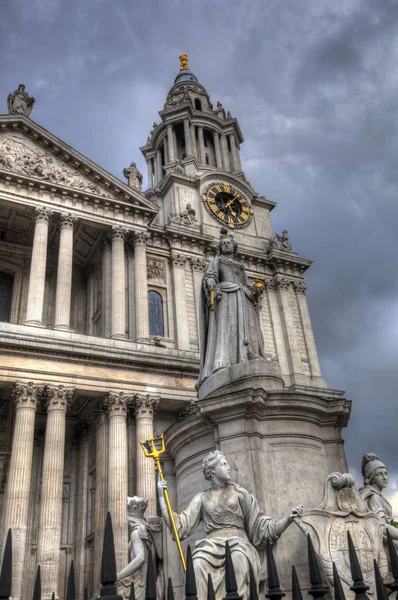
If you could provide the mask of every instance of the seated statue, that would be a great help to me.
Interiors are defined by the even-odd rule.
[[[383,496],[382,491],[388,485],[388,471],[386,467],[375,454],[367,453],[363,455],[362,464],[362,474],[364,478],[364,483],[363,487],[359,489],[359,493],[371,511],[377,514],[385,523],[385,530],[390,532],[392,539],[398,544],[398,530],[395,526],[391,524],[392,518],[392,507],[388,500]]]
[[[131,585],[134,584],[135,600],[143,600],[145,597],[145,587],[149,551],[151,552],[155,567],[156,576],[157,598],[163,598],[164,586],[164,581],[162,559],[162,529],[161,520],[157,517],[151,517],[145,518],[144,514],[148,504],[147,499],[135,496],[127,498],[127,518],[130,530],[130,540],[128,546],[130,562],[122,571],[117,574],[117,584],[118,594],[127,600],[130,598]]]
[[[274,543],[297,516],[301,516],[304,507],[300,506],[293,508],[288,516],[278,521],[266,516],[261,512],[256,499],[249,492],[239,485],[230,481],[230,468],[224,455],[219,450],[208,453],[203,462],[204,477],[212,483],[210,488],[196,495],[182,514],[174,513],[178,534],[181,540],[191,535],[202,522],[207,538],[198,541],[192,554],[196,580],[198,598],[206,598],[208,574],[212,577],[216,599],[221,600],[225,594],[225,543],[228,539],[235,571],[239,595],[247,598],[249,594],[250,566],[258,584],[267,577],[263,571],[258,550],[264,549],[267,543]],[[162,490],[167,487],[166,481],[158,481],[160,507],[164,519],[170,530],[171,526]]]

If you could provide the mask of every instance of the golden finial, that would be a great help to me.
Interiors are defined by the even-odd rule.
[[[180,70],[185,70],[189,69],[188,62],[188,55],[186,54],[182,54],[179,56],[180,64]]]

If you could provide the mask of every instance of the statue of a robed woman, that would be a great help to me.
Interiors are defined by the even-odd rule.
[[[212,576],[216,599],[221,600],[225,594],[225,544],[228,539],[234,566],[239,594],[248,599],[250,567],[258,584],[267,577],[259,553],[267,544],[275,542],[296,517],[302,515],[303,507],[299,506],[292,509],[287,517],[280,520],[275,520],[265,515],[260,509],[254,496],[241,486],[230,481],[230,468],[224,455],[219,451],[209,452],[203,462],[204,477],[211,482],[211,487],[193,498],[186,510],[179,514],[174,513],[179,538],[184,539],[191,535],[202,522],[206,538],[198,541],[192,554],[197,586],[198,598],[206,598],[208,574]],[[170,529],[171,525],[163,494],[164,489],[167,485],[166,481],[158,481],[159,498],[162,516]]]
[[[200,348],[201,360],[200,371],[197,387],[213,374],[222,369],[230,367],[236,364],[256,359],[265,359],[263,338],[260,325],[258,309],[258,303],[261,287],[253,285],[248,279],[244,265],[236,258],[237,244],[227,229],[223,227],[218,249],[218,255],[210,261],[203,276],[200,307]]]

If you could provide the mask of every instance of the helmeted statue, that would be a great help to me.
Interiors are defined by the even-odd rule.
[[[258,309],[258,299],[262,290],[251,283],[248,278],[243,264],[236,258],[237,244],[226,228],[222,228],[218,251],[218,255],[209,262],[203,277],[202,284],[200,310],[200,333],[201,361],[199,378],[197,384],[197,388],[209,377],[217,371],[239,363],[261,358],[265,359],[264,343],[260,325]],[[212,306],[212,296],[214,292],[214,303]]]
[[[164,583],[162,556],[162,527],[161,520],[157,517],[151,517],[145,518],[144,514],[148,504],[148,499],[136,496],[127,498],[127,517],[130,530],[130,540],[128,546],[130,562],[122,571],[117,574],[117,585],[118,593],[127,600],[130,598],[131,585],[134,584],[135,600],[141,600],[145,599],[145,586],[149,551],[155,564],[157,597],[163,599]]]
[[[143,182],[143,176],[138,169],[135,162],[132,162],[129,167],[124,168],[123,172],[124,176],[128,179],[128,186],[141,191]]]
[[[9,94],[7,99],[8,109],[9,114],[21,114],[27,117],[29,117],[31,113],[35,99],[28,94],[25,90],[25,85],[20,84],[14,92]]]
[[[362,474],[364,478],[364,485],[358,490],[361,496],[371,511],[376,513],[386,523],[386,528],[390,533],[396,544],[398,543],[398,529],[390,524],[392,519],[392,507],[388,500],[383,496],[382,491],[388,484],[388,470],[384,463],[379,460],[378,456],[372,453],[367,453],[363,455],[362,464]]]
[[[187,538],[202,524],[207,537],[196,542],[192,556],[195,572],[198,598],[206,598],[208,573],[212,578],[216,599],[221,600],[225,594],[225,543],[228,539],[234,566],[239,595],[248,598],[250,567],[258,584],[267,577],[259,553],[269,544],[275,542],[297,516],[301,516],[304,507],[300,506],[293,508],[288,516],[280,520],[275,520],[263,514],[254,496],[241,486],[230,481],[230,468],[225,457],[218,449],[208,454],[203,461],[203,470],[205,478],[211,482],[211,487],[195,496],[185,511],[179,514],[174,513],[178,534],[181,540]],[[167,487],[166,481],[159,481],[158,486],[160,506],[164,520],[170,529],[170,521],[162,491]]]

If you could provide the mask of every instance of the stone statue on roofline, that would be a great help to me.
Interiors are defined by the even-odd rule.
[[[137,190],[140,191],[142,190],[143,176],[138,169],[135,162],[132,162],[129,167],[123,169],[123,175],[127,178],[128,182],[128,186]]]
[[[160,518],[156,516],[147,518],[144,516],[148,503],[146,498],[134,496],[127,498],[127,518],[129,526],[130,538],[128,547],[130,562],[124,569],[117,574],[117,586],[118,592],[125,600],[129,600],[132,583],[134,586],[135,600],[145,600],[145,587],[149,553],[151,552],[155,568],[156,578],[157,598],[164,598],[164,584],[162,538],[162,524]]]
[[[238,484],[230,481],[230,468],[225,457],[219,450],[208,453],[203,462],[204,478],[211,483],[211,487],[195,496],[189,504],[186,510],[179,514],[174,513],[179,538],[183,540],[195,532],[200,524],[204,527],[206,537],[196,542],[192,556],[196,580],[198,599],[207,598],[207,577],[211,573],[216,600],[221,600],[225,594],[225,543],[228,541],[234,566],[239,595],[249,598],[250,568],[257,582],[262,588],[266,577],[263,561],[260,556],[268,543],[274,543],[296,518],[303,513],[302,505],[292,508],[288,516],[279,520],[268,517],[261,511],[254,496]],[[171,525],[164,497],[164,490],[167,486],[167,481],[158,481],[159,500],[163,518],[170,529]]]
[[[8,109],[9,114],[20,114],[29,117],[31,113],[35,99],[28,94],[25,90],[25,85],[20,84],[16,90],[8,95],[7,101]]]

